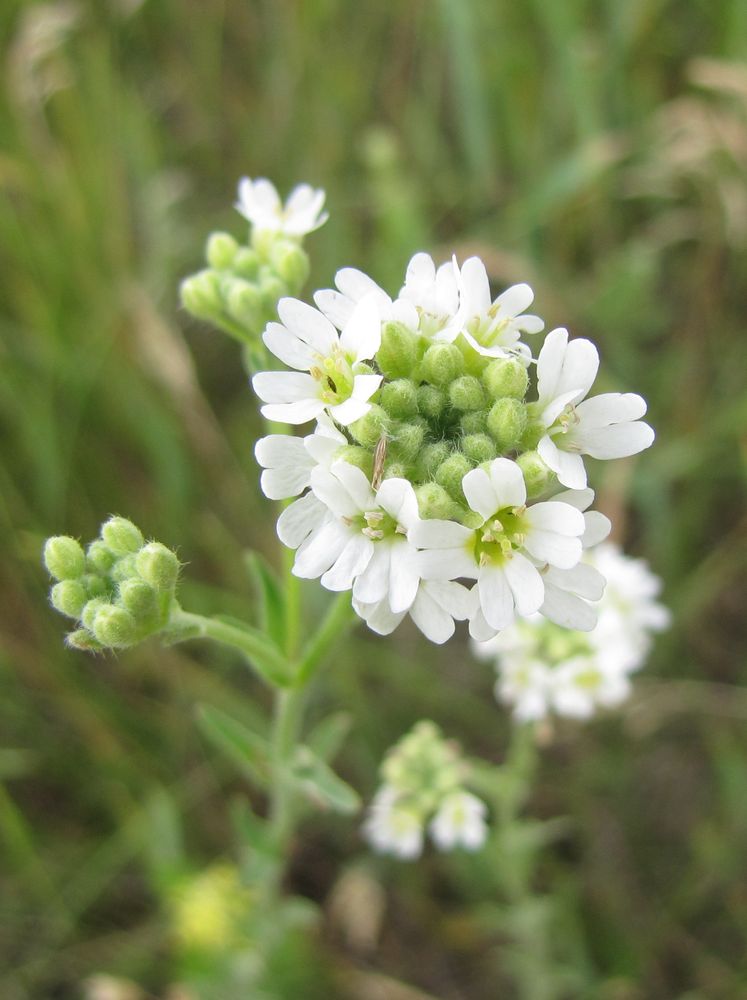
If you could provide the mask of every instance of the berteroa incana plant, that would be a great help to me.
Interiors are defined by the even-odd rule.
[[[198,715],[205,734],[253,776],[269,803],[263,816],[244,808],[238,829],[252,851],[231,892],[234,910],[250,886],[267,930],[247,932],[233,951],[266,950],[284,922],[269,915],[294,912],[281,887],[293,835],[309,804],[354,814],[360,797],[329,765],[345,735],[334,716],[309,733],[302,722],[305,694],[332,643],[359,619],[381,636],[391,634],[407,616],[431,643],[445,644],[464,621],[479,656],[497,662],[497,697],[515,707],[514,741],[500,767],[470,759],[430,721],[422,721],[388,753],[362,832],[375,849],[407,860],[420,856],[428,836],[438,850],[496,848],[517,959],[512,967],[522,996],[555,996],[550,960],[536,961],[538,940],[549,938],[549,915],[537,900],[530,931],[520,915],[531,894],[532,859],[538,842],[518,835],[532,772],[532,723],[549,712],[581,718],[626,696],[629,676],[645,659],[650,633],[666,625],[666,611],[655,602],[658,584],[647,568],[605,543],[611,522],[593,506],[584,457],[610,460],[639,453],[654,441],[643,398],[627,391],[591,395],[600,360],[595,345],[558,327],[535,349],[544,321],[529,312],[534,292],[522,283],[493,297],[485,266],[478,256],[436,264],[426,252],[414,254],[394,299],[364,272],[347,266],[336,273],[334,288],[315,292],[312,305],[297,298],[310,270],[302,239],[325,222],[324,192],[300,184],[283,204],[271,182],[244,178],[236,207],[251,226],[246,244],[223,232],[209,236],[206,269],[182,282],[183,307],[237,339],[269,432],[254,447],[265,496],[282,504],[276,531],[285,551],[281,577],[256,557],[265,613],[258,626],[182,608],[178,597],[180,564],[175,553],[122,517],[111,517],[87,548],[68,536],[47,540],[44,561],[54,580],[53,607],[76,622],[66,641],[81,650],[125,649],[154,635],[169,643],[205,638],[237,649],[275,693],[275,713],[269,740],[208,705]],[[314,632],[302,643],[299,578],[316,579],[337,597]],[[231,965],[233,988],[259,988],[262,962]]]

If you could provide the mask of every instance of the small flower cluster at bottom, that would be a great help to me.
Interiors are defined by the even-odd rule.
[[[364,827],[364,834],[373,848],[382,853],[390,853],[402,860],[416,859],[423,850],[426,828],[438,849],[447,850],[459,847],[474,851],[482,846],[486,838],[486,805],[463,787],[469,778],[469,769],[457,746],[444,738],[439,728],[431,721],[420,721],[411,731],[389,750],[381,767],[383,782],[372,801]]]
[[[670,620],[669,610],[656,600],[661,588],[661,581],[650,570],[644,560],[629,558],[613,543],[604,543],[586,553],[583,565],[592,567],[607,580],[604,593],[595,606],[599,621],[591,631],[581,632],[562,628],[540,615],[519,621],[489,641],[472,645],[479,658],[494,660],[497,671],[496,696],[500,701],[513,705],[514,717],[523,721],[543,719],[550,713],[573,718],[589,718],[600,708],[611,708],[621,703],[630,694],[630,676],[644,664],[655,633],[666,628]]]

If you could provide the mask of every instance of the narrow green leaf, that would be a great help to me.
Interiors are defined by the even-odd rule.
[[[264,738],[253,732],[242,723],[218,709],[207,705],[199,705],[197,713],[197,722],[205,737],[230,760],[247,776],[261,788],[267,788],[270,772],[268,743]]]
[[[326,762],[333,760],[341,748],[350,730],[352,722],[352,714],[345,712],[339,712],[328,716],[319,723],[311,732],[308,739],[309,746],[320,759]]]
[[[356,791],[344,781],[322,760],[307,746],[299,746],[290,770],[293,778],[308,798],[318,806],[326,807],[345,814],[353,814],[360,809],[360,799]]]
[[[286,603],[284,592],[276,573],[261,554],[251,550],[245,554],[245,561],[256,590],[260,606],[259,624],[262,631],[268,634],[279,646],[283,646],[285,633]]]

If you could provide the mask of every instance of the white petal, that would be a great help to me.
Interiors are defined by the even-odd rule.
[[[390,607],[394,613],[407,610],[412,604],[417,594],[420,577],[418,571],[418,564],[416,552],[406,540],[402,539],[391,544],[389,595]]]
[[[578,597],[559,589],[548,582],[545,587],[545,598],[541,608],[541,613],[551,621],[566,628],[582,631],[590,631],[595,627],[597,620],[597,614],[594,608]]]
[[[421,583],[421,590],[425,592],[453,617],[458,620],[465,620],[471,616],[479,606],[478,596],[474,588],[469,590],[462,585],[451,581],[426,581]]]
[[[384,510],[400,525],[408,530],[416,524],[419,519],[417,501],[412,485],[407,480],[396,478],[391,478],[384,481],[379,488],[376,495],[376,503]]]
[[[612,526],[610,519],[600,512],[596,511],[590,511],[585,514],[585,530],[582,536],[582,543],[585,548],[590,548],[602,542],[609,535]]]
[[[506,628],[514,619],[514,597],[502,567],[488,566],[480,567],[478,578],[478,588],[481,609],[488,624],[497,629]]]
[[[509,317],[514,317],[523,312],[532,302],[534,298],[534,292],[528,284],[522,283],[510,287],[505,291],[496,299],[496,303],[500,305],[500,314]]]
[[[277,524],[277,535],[286,547],[295,549],[301,544],[308,534],[321,524],[327,514],[327,508],[310,492],[303,497],[286,507],[279,517]]]
[[[350,589],[356,576],[364,572],[372,557],[374,548],[372,540],[359,533],[351,538],[332,566],[321,578],[321,584],[331,591],[345,591]]]
[[[469,506],[486,520],[492,516],[505,505],[500,503],[491,479],[487,472],[481,468],[470,470],[463,478],[462,487]]]
[[[310,484],[310,467],[299,464],[295,466],[280,467],[265,469],[260,476],[260,482],[262,490],[265,496],[273,500],[285,499],[299,495]]]
[[[323,289],[315,292],[313,296],[316,306],[338,329],[342,329],[349,320],[354,308],[354,302],[342,293],[332,289]]]
[[[392,613],[386,600],[382,600],[374,605],[360,604],[354,598],[353,605],[357,613],[363,618],[370,629],[380,635],[390,635],[404,618],[404,613],[396,615]]]
[[[354,377],[354,384],[352,397],[358,400],[368,400],[377,391],[382,380],[383,376],[375,374],[356,374]]]
[[[525,616],[535,613],[540,607],[544,598],[544,585],[540,573],[529,561],[516,551],[511,558],[503,565],[504,573],[512,592],[518,613]]]
[[[539,442],[537,449],[540,456],[547,466],[555,473],[562,484],[572,489],[579,490],[585,488],[587,481],[585,465],[581,456],[559,449],[549,435],[545,435]]]
[[[450,614],[441,607],[421,585],[410,611],[410,616],[422,633],[431,641],[437,644],[444,644],[454,633],[455,629],[454,622]]]
[[[332,472],[344,486],[359,511],[370,510],[376,506],[375,496],[365,475],[359,468],[343,461],[338,461],[332,467]]]
[[[312,579],[320,576],[334,563],[347,544],[351,537],[353,531],[335,519],[329,519],[304,541],[297,551],[293,572],[297,577]]]
[[[443,548],[424,550],[418,554],[418,571],[422,579],[447,581],[463,577],[475,579],[477,575],[477,569],[475,561],[469,556],[465,549],[461,548]]]
[[[579,562],[582,552],[582,546],[580,538],[561,535],[551,531],[537,531],[528,533],[523,547],[538,561],[563,568],[571,568]]]
[[[348,426],[367,413],[371,407],[370,403],[351,397],[342,403],[329,407],[329,414],[342,426]]]
[[[261,413],[270,421],[295,425],[304,424],[317,417],[324,411],[324,405],[322,401],[317,399],[304,399],[286,403],[265,404],[261,409]]]
[[[252,380],[253,389],[259,398],[266,403],[286,403],[303,400],[316,399],[318,395],[318,383],[309,374],[298,372],[262,372],[255,375]]]
[[[484,642],[493,639],[498,631],[488,624],[481,609],[479,606],[470,619],[469,628],[469,633],[472,639],[478,642]],[[477,585],[473,590],[477,591]]]
[[[308,466],[309,462],[303,439],[289,434],[272,434],[259,439],[255,445],[254,452],[258,463],[264,468],[292,466],[300,463]]]
[[[388,594],[390,570],[390,546],[383,544],[374,545],[374,551],[365,572],[356,579],[353,588],[353,594],[356,601],[372,605],[384,601]]]
[[[581,489],[568,489],[556,494],[550,498],[553,501],[569,504],[581,512],[586,511],[593,501],[595,496],[594,490],[588,487]]]
[[[380,346],[381,340],[381,319],[375,296],[366,294],[356,305],[340,336],[340,345],[345,355],[357,361],[364,361],[374,357]]]
[[[574,440],[587,455],[598,459],[612,459],[626,457],[640,452],[652,445],[655,435],[653,429],[646,423],[637,421],[598,428],[588,431],[582,426],[577,427],[573,435]]]
[[[470,316],[478,315],[487,312],[491,305],[490,288],[487,272],[484,264],[480,258],[475,256],[467,259],[463,264],[460,272],[461,276],[463,294],[467,301],[467,309]]]
[[[631,393],[604,393],[583,401],[576,407],[577,415],[585,428],[600,427],[637,420],[646,413],[647,406],[645,400],[641,396]]]
[[[316,309],[306,303],[290,297],[286,297],[279,300],[277,308],[280,319],[290,332],[314,349],[319,354],[324,357],[329,356],[338,342],[338,334],[336,329],[330,321]]]
[[[594,567],[585,563],[581,563],[570,569],[563,570],[551,567],[544,575],[546,583],[554,585],[565,591],[577,594],[587,600],[597,601],[602,598],[605,587],[605,577]]]
[[[338,289],[348,298],[354,302],[358,302],[366,296],[373,295],[379,301],[383,299],[391,301],[388,296],[373,279],[364,272],[354,268],[348,267],[337,271],[335,277],[335,283]]]
[[[411,539],[416,546],[426,549],[453,549],[467,545],[474,536],[474,531],[454,521],[438,519],[427,519],[419,522],[413,527]]]
[[[520,468],[516,462],[506,458],[497,458],[490,463],[489,474],[498,502],[497,510],[508,507],[522,506],[526,501],[526,484]]]
[[[337,476],[330,471],[317,466],[311,473],[311,487],[314,493],[325,506],[339,518],[353,518],[360,514],[361,508],[351,496],[349,492]],[[342,463],[335,463],[334,470]]]
[[[291,333],[281,323],[268,323],[262,337],[263,341],[271,353],[289,367],[302,371],[309,371],[317,361],[317,354],[310,346]]]
[[[534,529],[552,531],[565,535],[580,536],[585,528],[584,515],[578,510],[569,504],[555,501],[546,501],[529,506],[526,511],[525,518]]]

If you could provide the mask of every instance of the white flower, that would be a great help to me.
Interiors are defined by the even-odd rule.
[[[302,518],[310,515],[310,527],[300,541],[293,569],[294,574],[303,578],[321,577],[322,585],[333,591],[353,590],[354,598],[364,604],[375,604],[386,599],[393,614],[406,611],[414,603],[420,578],[416,551],[407,538],[408,531],[420,521],[413,486],[405,480],[393,478],[384,481],[375,493],[361,470],[343,461],[337,461],[328,472],[319,466],[311,472],[312,503],[300,513]],[[303,497],[284,512],[278,523],[290,517],[289,512],[307,499]],[[282,524],[283,531],[287,536],[287,524]],[[316,504],[323,510],[320,516]]]
[[[284,206],[273,183],[264,177],[254,180],[246,177],[239,181],[237,209],[259,232],[274,232],[293,237],[301,237],[321,227],[328,220],[328,214],[322,211],[326,193],[321,189],[314,189],[306,183],[294,187]]]
[[[574,718],[583,719],[591,717],[598,707],[609,708],[617,706],[626,699],[630,691],[630,683],[626,672],[607,664],[597,656],[587,654],[577,656],[557,664],[551,672],[550,700],[552,707],[558,715]]]
[[[373,299],[363,299],[356,307],[340,333],[328,319],[313,307],[293,298],[282,298],[278,304],[278,312],[282,323],[269,323],[263,335],[264,343],[273,354],[296,372],[263,372],[254,376],[252,383],[256,393],[266,404],[261,411],[268,419],[293,424],[302,424],[317,417],[326,409],[338,424],[349,425],[370,410],[369,400],[381,383],[382,375],[355,372],[357,364],[373,357],[378,349],[381,338],[379,317]]]
[[[407,267],[405,282],[399,293],[399,300],[410,304],[416,308],[419,319],[419,331],[422,335],[435,340],[453,341],[460,331],[459,290],[457,275],[458,271],[455,262],[445,262],[437,268],[428,253],[421,252],[413,256]]]
[[[460,271],[462,335],[478,354],[489,357],[506,357],[510,355],[520,355],[528,362],[531,358],[531,350],[519,342],[522,333],[537,333],[543,329],[544,323],[538,316],[524,314],[524,310],[530,305],[534,297],[532,289],[526,284],[513,285],[492,301],[488,276],[484,263],[477,257],[472,257],[464,262]]]
[[[432,642],[443,645],[455,632],[454,620],[465,620],[473,613],[475,601],[471,592],[462,585],[452,581],[429,581],[421,580],[412,604],[408,609],[393,614],[386,597],[377,603],[363,603],[353,598],[353,606],[356,612],[375,633],[388,636],[400,623],[407,613],[423,634]]]
[[[452,793],[444,799],[429,826],[429,832],[436,846],[441,850],[449,850],[459,846],[469,850],[476,850],[484,844],[487,834],[487,827],[485,819],[487,808],[484,802],[472,794],[461,790]]]
[[[582,549],[580,537],[585,529],[583,515],[571,505],[560,502],[542,502],[527,506],[525,482],[519,465],[507,458],[496,458],[488,468],[476,468],[465,475],[462,485],[469,507],[483,519],[479,528],[471,529],[455,522],[434,519],[419,522],[412,531],[412,540],[421,550],[421,575],[425,580],[476,579],[479,608],[472,619],[479,634],[485,623],[493,630],[502,629],[511,623],[517,613],[523,616],[536,612],[544,601],[544,585],[541,575],[533,561],[561,568],[571,568],[580,560]]]
[[[335,275],[336,289],[323,289],[314,293],[314,300],[318,308],[340,329],[348,322],[357,304],[364,298],[370,298],[374,300],[382,322],[394,321],[402,323],[412,330],[417,331],[419,319],[417,310],[412,302],[400,299],[393,302],[390,296],[365,273],[355,268],[342,268]]]
[[[413,860],[421,854],[423,846],[423,824],[418,814],[397,801],[398,795],[395,789],[385,785],[378,791],[369,808],[368,815],[363,827],[364,834],[374,849],[382,853],[390,853],[403,860]]]
[[[589,340],[579,339],[568,342],[568,331],[560,327],[548,334],[537,361],[538,385],[538,408],[541,412],[540,420],[547,430],[538,445],[538,453],[564,486],[579,490],[586,486],[586,470],[581,456],[585,454],[598,459],[612,459],[633,455],[650,446],[655,436],[651,427],[638,419],[646,413],[646,403],[640,396],[630,393],[605,393],[587,400],[585,398],[596,377],[599,361],[597,350]]]
[[[263,469],[260,482],[263,493],[270,499],[277,500],[298,496],[310,485],[312,469],[320,465],[328,469],[342,446],[349,444],[347,440],[322,413],[314,433],[303,438],[287,434],[272,434],[259,439],[255,446],[255,457]]]

